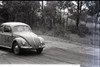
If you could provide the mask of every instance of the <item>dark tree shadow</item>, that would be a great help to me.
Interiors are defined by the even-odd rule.
[[[8,52],[12,52],[11,49],[6,48],[2,47],[0,47],[0,50],[3,51]]]
[[[22,49],[21,54],[15,56],[32,56],[39,55],[43,55],[41,54],[43,53],[39,54],[35,51],[31,50],[32,51],[27,50],[23,50]],[[8,52],[9,54],[14,55],[15,55],[12,51],[12,50],[7,48],[1,47],[0,46],[0,51]]]

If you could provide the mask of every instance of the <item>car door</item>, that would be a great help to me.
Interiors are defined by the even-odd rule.
[[[2,34],[3,36],[3,25],[0,25],[0,45],[3,45],[3,41],[2,38],[3,40]]]
[[[6,47],[10,48],[11,46],[11,45],[13,38],[11,28],[10,26],[4,26],[3,39],[3,43]]]

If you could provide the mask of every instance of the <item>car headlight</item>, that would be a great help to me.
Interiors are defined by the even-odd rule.
[[[44,43],[45,43],[43,38],[41,37],[39,37],[41,43],[44,45]]]
[[[26,42],[24,41],[22,41],[22,45],[25,46],[26,44]]]

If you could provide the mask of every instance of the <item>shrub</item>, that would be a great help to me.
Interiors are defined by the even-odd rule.
[[[91,34],[91,32],[90,32],[88,27],[85,26],[87,25],[80,25],[79,27],[79,31],[82,33],[87,34]]]
[[[76,34],[77,32],[77,27],[74,25],[70,25],[67,27],[70,32]]]
[[[63,35],[67,32],[66,31],[63,26],[62,26],[58,24],[57,24],[53,30],[56,37],[57,36],[65,36]]]
[[[90,36],[91,32],[89,30],[89,28],[88,28],[84,25],[81,24],[81,26],[80,24],[77,31],[77,27],[74,25],[69,25],[68,28],[71,33],[77,34],[82,37],[86,36],[85,35],[85,34],[89,34]]]

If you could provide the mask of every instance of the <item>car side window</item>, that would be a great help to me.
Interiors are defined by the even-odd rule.
[[[3,25],[0,25],[0,32],[3,32]]]
[[[10,33],[11,31],[11,27],[9,26],[4,26],[4,32]]]

